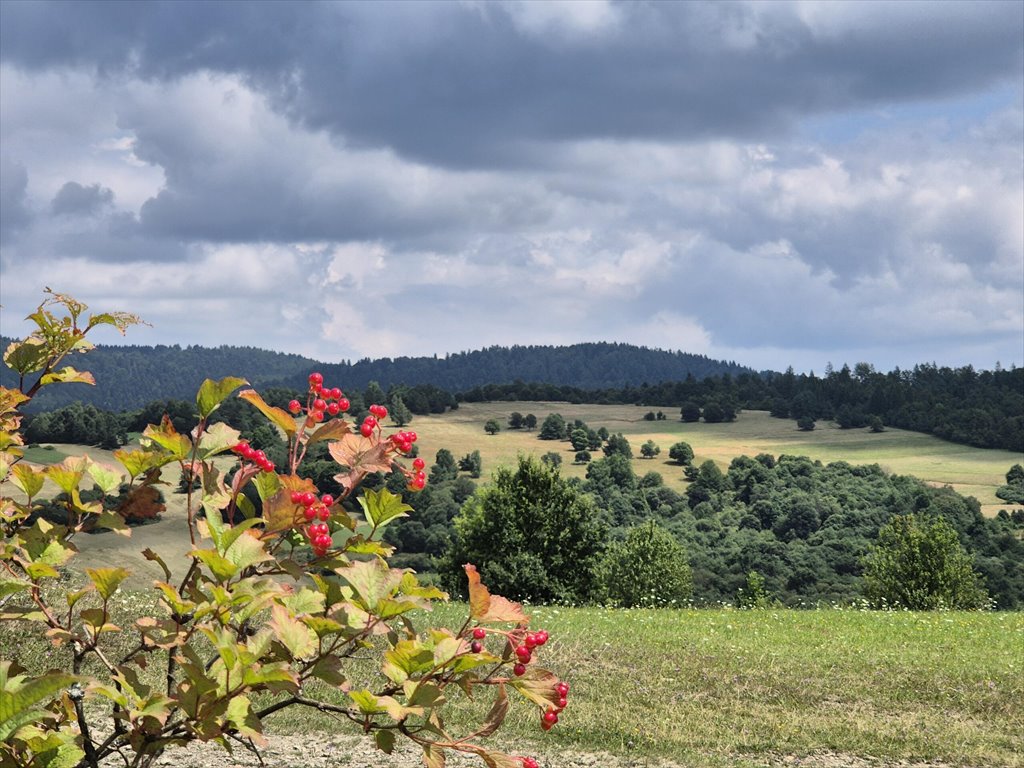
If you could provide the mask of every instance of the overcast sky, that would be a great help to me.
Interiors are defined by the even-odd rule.
[[[758,368],[810,370],[867,360],[883,370],[926,362],[987,368],[1024,364],[1024,2],[603,2],[164,3],[22,2],[0,1],[0,331],[18,335],[46,284],[100,309],[140,313],[153,327],[129,332],[129,344],[238,344],[295,352],[326,360],[455,352],[495,345],[621,341],[730,359]]]

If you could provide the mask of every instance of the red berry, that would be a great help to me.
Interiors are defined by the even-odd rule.
[[[325,393],[325,396],[336,401],[342,397],[343,393],[340,388],[334,387],[328,392],[330,393]]]
[[[326,411],[330,416],[337,416],[341,409],[337,402],[331,402],[327,404]]]
[[[257,451],[250,446],[249,444],[245,444],[240,451],[242,458],[251,461],[256,457]]]
[[[316,516],[316,510],[312,507],[306,507],[303,513],[304,517],[308,522],[312,522]]]
[[[298,414],[302,407],[300,401],[293,399],[289,402],[288,407],[289,411],[294,414]]]
[[[413,467],[417,470],[423,470],[425,467],[425,463],[424,459],[418,457],[413,460]]]
[[[322,411],[326,409],[327,405],[326,401],[321,398],[316,398],[313,403],[313,409],[316,410]]]
[[[544,721],[553,725],[558,722],[558,716],[554,709],[548,709],[543,716]]]
[[[535,635],[536,646],[542,646],[548,641],[549,637],[549,633],[545,630],[539,630]]]
[[[523,768],[539,768],[537,761],[531,757],[522,757],[521,760]]]
[[[261,468],[264,472],[271,473],[275,470],[275,466],[274,462],[268,459],[260,465]]]
[[[522,663],[518,663],[514,665],[513,670],[514,675],[521,676],[525,674],[526,670],[526,666]]]
[[[319,423],[324,421],[325,416],[325,412],[322,410],[313,410],[310,415],[314,422]]]
[[[323,382],[323,378],[322,373],[314,372],[309,375],[308,380],[311,386],[319,388]]]
[[[241,441],[232,446],[231,450],[236,453],[242,454],[248,447],[248,441]]]
[[[542,719],[541,725],[542,729],[546,731],[550,731],[553,726],[554,725],[543,720]]]
[[[331,494],[322,494],[320,501],[324,506],[329,507],[333,505],[335,500]]]
[[[476,639],[481,640],[486,637],[486,632],[484,628],[480,627],[476,627],[473,631],[473,637]]]
[[[321,521],[327,521],[330,517],[330,511],[326,507],[321,506],[317,509],[316,513],[318,517]]]
[[[398,448],[400,452],[407,454],[412,450],[412,443],[407,441],[402,442],[398,443]]]
[[[518,646],[515,650],[516,655],[522,663],[527,663],[532,659],[532,653],[530,649],[524,645],[525,646]]]
[[[567,705],[567,700],[564,696],[559,698],[557,702],[557,706],[559,710],[564,710]]]
[[[556,690],[560,697],[566,697],[569,691],[569,684],[564,682],[559,682],[556,686]]]
[[[409,431],[407,434],[407,438],[409,442],[415,443],[417,440],[417,433],[413,431]]]
[[[364,422],[360,427],[360,432],[364,437],[369,438],[373,433],[374,429],[372,425],[366,422]]]
[[[528,649],[532,649],[538,645],[535,635],[531,633],[526,635],[524,641],[525,645]]]
[[[350,401],[346,398],[343,397],[338,400],[338,404],[340,411],[344,412],[349,410],[350,405]]]
[[[472,653],[479,653],[483,650],[483,645],[478,641],[473,641],[470,646]]]
[[[312,506],[316,501],[316,497],[314,493],[306,491],[301,496],[301,503],[306,506]]]
[[[303,498],[303,494],[298,491],[292,491],[290,496],[292,504],[298,504],[302,503]]]

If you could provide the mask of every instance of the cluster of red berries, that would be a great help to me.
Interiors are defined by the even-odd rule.
[[[340,388],[324,388],[322,374],[314,372],[309,375],[310,395],[306,406],[307,420],[309,427],[314,423],[319,423],[329,416],[333,417],[348,410],[350,406],[350,402]],[[296,415],[302,412],[303,406],[299,400],[294,399],[288,403],[288,409],[291,413]]]
[[[314,493],[308,492],[293,491],[290,496],[292,503],[303,507],[303,516],[307,523],[304,531],[312,547],[315,556],[319,557],[323,556],[333,543],[327,521],[330,517],[330,508],[334,503],[334,498],[329,494],[324,494],[318,499]]]
[[[414,473],[409,483],[410,490],[419,491],[423,489],[426,483],[425,462],[422,458],[416,457],[413,462]],[[413,435],[415,439],[415,433]]]
[[[275,468],[274,462],[267,458],[266,454],[261,450],[257,450],[252,448],[248,441],[242,440],[234,445],[231,450],[243,460],[248,461],[256,465],[264,472],[273,472]]]
[[[558,722],[558,714],[563,711],[567,705],[567,697],[569,690],[569,684],[561,680],[554,688],[559,697],[556,704],[549,706],[542,716],[541,721],[541,726],[543,730],[548,731]]]
[[[534,758],[530,757],[522,757],[521,760],[523,768],[538,768],[538,763]]]
[[[514,651],[518,661],[513,668],[513,673],[517,676],[522,676],[526,671],[526,665],[531,661],[534,648],[544,645],[548,641],[549,637],[548,631],[541,630],[535,633],[529,633],[525,636],[523,644],[515,647]]]

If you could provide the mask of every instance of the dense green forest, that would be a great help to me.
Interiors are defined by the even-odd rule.
[[[99,345],[89,355],[88,370],[94,374],[98,386],[75,384],[42,390],[29,410],[50,410],[76,401],[112,411],[137,409],[154,400],[192,399],[203,379],[242,376],[258,387],[278,385],[304,390],[308,373],[315,369],[346,390],[362,390],[375,381],[382,387],[428,385],[454,393],[489,384],[502,384],[520,380],[566,384],[592,389],[685,379],[688,375],[699,380],[712,375],[754,373],[751,369],[697,355],[651,349],[624,344],[582,344],[562,347],[544,346],[496,347],[438,357],[365,359],[355,363],[325,364],[300,356],[244,347],[115,346]],[[17,387],[17,377],[5,366],[0,366],[0,386]],[[5,349],[12,339],[0,337],[0,344]]]

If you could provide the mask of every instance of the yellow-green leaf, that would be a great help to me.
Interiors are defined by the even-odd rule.
[[[276,639],[286,647],[293,658],[298,659],[308,657],[316,651],[316,636],[307,626],[290,615],[287,609],[280,605],[274,605],[271,610],[272,616],[269,626],[274,630]]]
[[[218,408],[221,402],[229,396],[235,389],[248,383],[245,379],[234,377],[226,377],[217,381],[206,379],[200,387],[197,396],[197,402],[200,418],[205,418]]]
[[[112,494],[120,485],[124,477],[112,467],[108,465],[93,461],[88,465],[88,471],[94,482],[104,494]]]
[[[294,419],[291,414],[279,408],[268,405],[255,390],[249,389],[237,393],[239,397],[251,403],[267,417],[272,422],[283,430],[289,437],[294,435],[297,430]]]
[[[239,442],[240,432],[222,421],[212,425],[205,430],[200,439],[199,448],[200,457],[204,460],[227,451]]]
[[[368,490],[358,499],[367,520],[375,528],[381,528],[391,520],[407,516],[409,512],[413,511],[412,507],[402,501],[402,497],[392,493],[385,487],[378,491]]]
[[[60,487],[62,491],[69,494],[76,490],[85,472],[89,459],[85,457],[75,457],[69,456],[59,464],[50,465],[44,470],[47,477]]]
[[[236,574],[238,570],[237,566],[232,562],[219,554],[213,550],[192,550],[189,555],[197,558],[208,567],[218,581],[222,582],[226,581]]]
[[[192,450],[192,443],[188,437],[177,432],[169,416],[165,414],[159,426],[151,425],[147,426],[143,433],[144,437],[168,451],[173,460],[184,460]]]
[[[22,341],[12,342],[7,348],[4,354],[4,362],[14,371],[21,374],[33,373],[44,369],[50,356],[50,350],[42,339],[31,337]]]
[[[87,568],[86,572],[90,579],[96,587],[103,600],[107,600],[112,596],[124,579],[128,577],[130,573],[127,569],[118,567],[110,567],[108,568]]]
[[[88,372],[80,372],[70,366],[67,366],[58,371],[54,371],[44,375],[41,379],[42,386],[54,383],[82,383],[91,385],[95,385],[95,380],[92,374]]]
[[[42,488],[45,481],[45,471],[35,469],[29,465],[22,463],[18,463],[12,469],[13,478],[12,482],[31,499],[33,497],[37,495]]]

